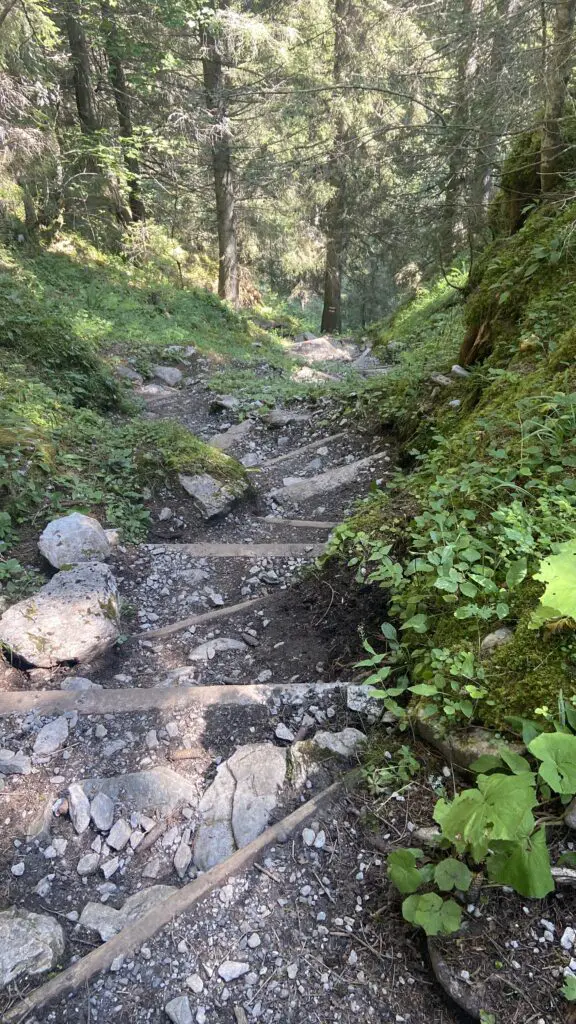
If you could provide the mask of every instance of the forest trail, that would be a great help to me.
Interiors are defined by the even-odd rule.
[[[331,419],[331,408],[320,403],[241,422],[230,397],[215,402],[195,370],[178,387],[143,385],[148,418],[174,417],[206,439],[211,437],[251,468],[251,490],[224,515],[205,520],[184,490],[158,496],[153,543],[117,547],[111,561],[126,608],[134,611],[130,633],[112,655],[81,669],[92,685],[65,682],[75,670],[35,670],[0,696],[0,745],[26,759],[28,772],[7,777],[13,792],[10,845],[4,849],[3,902],[39,914],[47,932],[37,941],[61,971],[22,1004],[23,989],[9,986],[3,1007],[6,1022],[134,1022],[359,1021],[450,1022],[416,947],[399,941],[382,904],[394,899],[383,884],[383,857],[362,830],[363,798],[339,785],[358,764],[363,737],[379,712],[378,704],[349,682],[358,609],[349,607],[342,581],[318,583],[312,567],[330,532],[374,478],[385,479],[393,468],[393,447],[384,437],[367,437]],[[386,827],[403,836],[409,821],[409,802],[400,796],[386,811]],[[57,729],[62,722],[66,736],[47,754],[33,753],[39,730]]]

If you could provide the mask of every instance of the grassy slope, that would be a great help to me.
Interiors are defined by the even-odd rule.
[[[411,681],[440,689],[445,695],[425,698],[442,706],[452,720],[472,718],[501,726],[509,714],[529,716],[544,706],[556,711],[559,695],[572,696],[576,688],[576,648],[572,621],[561,623],[559,629],[530,629],[530,618],[544,588],[531,577],[558,543],[575,536],[576,490],[576,249],[573,237],[575,204],[558,212],[543,207],[513,238],[491,245],[474,271],[472,293],[466,303],[454,299],[445,283],[438,283],[375,332],[381,345],[393,340],[404,345],[395,374],[370,386],[361,402],[365,416],[395,423],[404,442],[404,454],[414,461],[414,472],[389,491],[371,496],[341,531],[336,546],[359,559],[359,579],[370,577],[391,592],[390,617],[399,629],[400,648],[387,654],[394,682],[402,688],[407,667]],[[492,351],[464,381],[455,379],[450,389],[431,383],[432,370],[449,374],[467,327],[489,321]],[[514,630],[514,639],[487,661],[478,660],[479,642],[487,633],[504,625]]]
[[[148,519],[142,490],[178,471],[209,471],[222,478],[234,478],[243,472],[236,462],[202,443],[177,424],[152,423],[140,418],[127,390],[114,375],[115,364],[127,357],[145,374],[157,360],[174,361],[164,350],[172,344],[191,344],[218,364],[234,358],[253,363],[262,353],[253,348],[249,325],[208,293],[194,288],[177,289],[154,268],[138,270],[118,258],[104,255],[79,238],[67,236],[48,251],[24,252],[0,249],[0,318],[2,322],[0,353],[0,540],[10,544],[18,535],[21,526],[32,523],[37,532],[52,515],[74,509],[98,514],[111,526],[121,526],[128,540],[144,535]],[[0,565],[0,575],[10,586],[19,580],[19,568],[4,560]],[[275,358],[275,345],[264,337],[264,350]]]

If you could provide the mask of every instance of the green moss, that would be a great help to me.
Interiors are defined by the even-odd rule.
[[[482,718],[485,723],[499,727],[504,726],[506,717],[512,715],[531,718],[537,708],[544,706],[556,708],[560,691],[566,696],[572,696],[576,691],[576,638],[570,633],[547,633],[543,630],[537,631],[529,629],[530,614],[526,614],[517,624],[512,641],[497,649],[486,664],[486,682],[488,697],[482,703]]]

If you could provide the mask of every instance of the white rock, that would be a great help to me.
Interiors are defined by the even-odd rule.
[[[25,870],[25,866],[24,862],[19,862],[11,866],[11,872],[13,876],[18,877],[22,876]]]
[[[314,848],[319,849],[323,849],[325,845],[326,841],[326,833],[322,830],[317,833],[317,834],[314,840]]]
[[[245,846],[260,834],[267,826],[270,814],[276,805],[278,792],[284,783],[286,775],[286,750],[268,743],[240,746],[231,758],[219,765],[215,779],[202,798],[198,807],[200,822],[195,836],[194,861],[201,870],[206,870],[223,860],[237,849]]]
[[[324,731],[318,731],[315,735],[313,739],[314,744],[320,748],[341,757],[346,758],[352,757],[357,753],[359,748],[366,742],[366,736],[358,730],[350,727],[348,727],[336,733]]]
[[[260,936],[256,933],[252,933],[248,939],[247,942],[248,947],[252,949],[258,948],[260,946],[261,942]]]
[[[225,514],[230,511],[234,503],[246,491],[248,486],[247,481],[239,480],[233,484],[224,484],[208,474],[200,474],[193,476],[188,476],[180,474],[178,479],[182,487],[193,499],[204,519],[208,520],[217,516]]]
[[[297,976],[298,972],[298,963],[295,962],[288,965],[287,970],[287,975],[290,980],[294,980]]]
[[[197,974],[193,974],[186,979],[186,983],[191,990],[196,994],[200,994],[204,988],[204,984],[202,978]]]
[[[218,974],[224,981],[228,983],[237,979],[249,972],[250,966],[246,963],[235,961],[224,961],[218,968]]]
[[[101,865],[101,869],[105,879],[108,880],[115,874],[119,867],[119,857],[114,857]]]
[[[146,734],[145,739],[146,745],[150,750],[155,749],[159,746],[159,742],[156,730],[151,728]]]
[[[182,380],[182,372],[176,367],[160,365],[153,366],[153,373],[154,377],[169,386],[174,386]]]
[[[81,785],[75,783],[69,786],[68,791],[69,814],[75,830],[78,834],[82,834],[89,827],[90,821],[90,803]]]
[[[174,1024],[193,1024],[193,1019],[189,1001],[186,996],[182,995],[171,1000],[165,1007],[165,1013]]]
[[[564,931],[560,940],[561,945],[563,949],[570,951],[573,947],[575,943],[576,939],[576,932],[573,927],[569,926]]]
[[[195,648],[188,655],[189,660],[207,662],[213,658],[216,654],[234,650],[238,651],[242,651],[246,649],[246,644],[242,641],[232,638],[218,637],[211,640],[206,641]]]
[[[80,692],[97,689],[101,690],[103,687],[99,684],[93,682],[88,678],[77,676],[72,676],[62,680],[60,686],[61,690]]]
[[[89,902],[82,911],[78,925],[79,928],[89,932],[93,931],[98,933],[103,941],[106,941],[128,924],[132,923],[151,909],[177,891],[174,887],[158,885],[141,890],[128,898],[119,910],[106,904]]]
[[[30,758],[21,752],[15,752],[6,748],[0,748],[0,775],[4,775],[19,774],[26,775],[30,773],[32,767]]]
[[[103,561],[110,556],[110,546],[105,532],[99,522],[93,518],[76,512],[52,521],[47,526],[40,537],[38,544],[41,554],[57,569],[90,561]]]
[[[67,740],[69,732],[68,720],[65,716],[61,716],[48,723],[39,731],[34,744],[34,754],[41,756],[50,755],[60,749]]]
[[[77,865],[77,871],[80,876],[88,876],[94,874],[97,870],[99,862],[99,857],[98,853],[89,853],[80,858]]]
[[[508,643],[512,640],[514,635],[513,631],[506,627],[502,627],[484,637],[480,646],[480,658],[489,657],[498,648],[503,645]]]
[[[142,877],[154,879],[157,878],[160,871],[160,861],[158,857],[152,857],[147,863],[144,868],[142,872]]]
[[[51,667],[61,662],[90,660],[105,651],[119,638],[117,584],[110,569],[105,563],[86,562],[73,569],[59,572],[33,596],[11,606],[0,619],[0,641],[16,655],[30,664],[39,667]]]
[[[279,723],[275,731],[275,737],[283,741],[289,742],[293,742],[295,738],[295,735],[291,729],[283,723]]]
[[[310,828],[304,828],[302,832],[302,838],[305,845],[309,847],[313,846],[316,838],[316,833]]]
[[[132,831],[131,827],[125,818],[119,818],[116,822],[109,833],[106,841],[109,847],[119,852],[128,844]]]
[[[207,1020],[207,1015],[205,1007],[199,1007],[196,1013],[196,1017],[195,1018],[196,1024],[206,1024]]]
[[[96,828],[100,831],[105,832],[109,831],[112,827],[114,815],[114,801],[104,793],[101,792],[96,794],[90,805],[90,814]]]
[[[180,879],[183,879],[187,871],[192,859],[192,851],[189,845],[185,842],[181,842],[174,857],[174,867]]]
[[[65,944],[64,933],[59,923],[53,917],[33,913],[21,908],[12,907],[0,913],[0,990],[24,973],[34,975],[50,970],[55,966],[63,953]]]

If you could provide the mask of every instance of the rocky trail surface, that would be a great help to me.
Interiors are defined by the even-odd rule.
[[[349,680],[355,655],[350,622],[362,619],[341,582],[319,580],[311,569],[329,534],[373,479],[386,480],[395,456],[387,439],[362,436],[321,402],[261,414],[257,406],[242,420],[236,398],[212,395],[205,384],[206,368],[200,360],[152,385],[136,385],[151,418],[175,417],[249,468],[249,485],[223,486],[211,477],[181,477],[180,488],[154,495],[151,542],[129,547],[85,517],[67,517],[46,529],[39,547],[56,572],[36,597],[9,610],[0,621],[0,637],[17,654],[0,693],[0,807],[3,825],[0,858],[0,910],[0,1009],[6,1022],[172,1022],[176,1024],[387,1021],[438,1024],[455,1020],[437,994],[420,952],[386,920],[387,895],[382,854],[365,839],[362,802],[346,785],[357,766],[367,730],[379,715],[379,705]],[[321,341],[317,355],[312,342],[299,342],[310,365],[332,358],[334,370],[362,354]],[[401,796],[386,813],[391,830],[401,837],[410,829],[409,806]],[[123,625],[115,625],[119,601]]]

